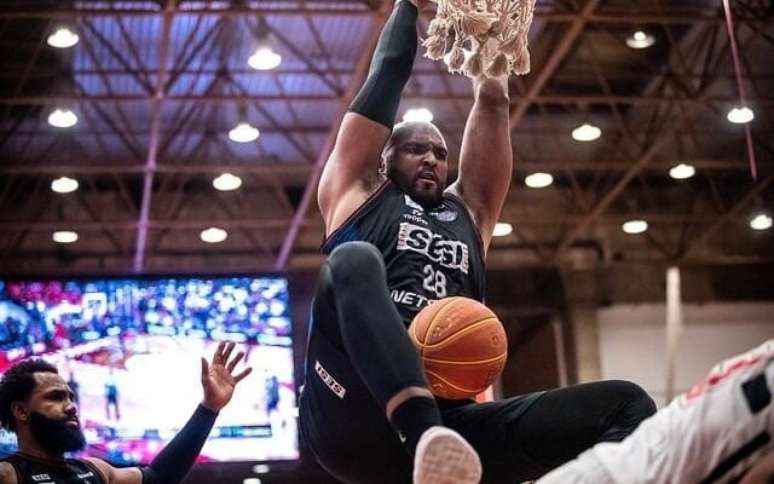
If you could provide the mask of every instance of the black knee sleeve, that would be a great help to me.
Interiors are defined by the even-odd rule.
[[[621,403],[616,412],[611,415],[608,427],[603,434],[602,441],[621,441],[634,431],[642,421],[656,413],[656,405],[652,398],[638,385],[628,381],[615,380],[606,382],[610,391],[614,392],[619,398]]]

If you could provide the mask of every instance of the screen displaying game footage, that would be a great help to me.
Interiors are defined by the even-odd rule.
[[[81,454],[99,457],[120,465],[147,464],[183,426],[202,399],[200,356],[210,359],[220,341],[235,341],[254,371],[237,386],[231,403],[221,411],[198,462],[293,460],[298,458],[292,332],[287,279],[276,277],[227,277],[211,278],[169,277],[165,278],[84,279],[33,281],[0,280],[0,375],[15,363],[33,355],[53,363],[76,395],[80,421],[88,445]],[[0,430],[0,455],[11,453],[17,448],[14,434]]]

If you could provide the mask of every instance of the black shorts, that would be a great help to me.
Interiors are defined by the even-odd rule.
[[[312,330],[307,355],[306,378],[300,399],[300,424],[302,438],[315,455],[319,463],[333,476],[347,483],[399,484],[412,482],[413,462],[381,409],[354,370],[347,357],[321,334]],[[516,482],[514,468],[526,476],[540,475],[548,470],[533,461],[522,449],[522,444],[528,444],[512,435],[515,422],[544,393],[540,392],[491,403],[477,404],[471,401],[438,400],[445,425],[461,433],[478,451],[484,467],[484,482]]]

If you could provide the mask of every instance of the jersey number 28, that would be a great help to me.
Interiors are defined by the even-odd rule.
[[[426,264],[423,269],[424,276],[423,283],[423,288],[428,291],[432,292],[439,299],[443,298],[447,296],[447,291],[446,284],[447,282],[445,274],[439,270],[435,270],[430,264]]]

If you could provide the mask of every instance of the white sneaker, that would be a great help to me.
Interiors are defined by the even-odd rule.
[[[478,454],[468,442],[459,434],[450,428],[438,426],[434,426],[425,431],[421,436],[417,446],[414,462],[413,479],[413,484],[479,484],[482,473],[482,468]]]

